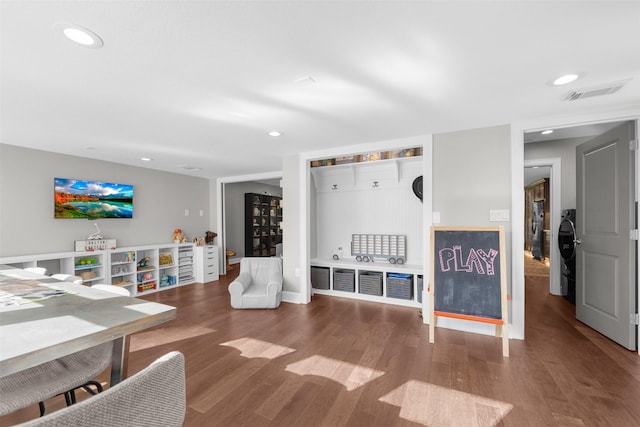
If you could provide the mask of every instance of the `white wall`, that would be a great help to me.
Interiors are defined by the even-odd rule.
[[[282,188],[258,182],[250,181],[246,182],[229,183],[225,184],[224,210],[225,208],[226,247],[236,252],[235,258],[240,258],[244,257],[245,245],[245,193],[252,193],[265,194],[277,196],[282,196]]]
[[[421,157],[403,159],[382,161],[344,166],[334,166],[311,169],[316,187],[310,191],[315,194],[316,243],[311,252],[315,252],[319,258],[328,260],[338,248],[342,246],[345,256],[351,256],[350,247],[353,234],[390,234],[406,236],[406,264],[422,265],[424,244],[422,240],[423,218],[423,206],[420,200],[413,194],[412,187],[413,180],[423,174],[423,166]],[[378,182],[378,187],[373,187],[373,181]],[[334,184],[338,187],[335,191],[331,189]]]
[[[97,221],[104,237],[115,238],[119,247],[170,242],[174,228],[181,228],[187,237],[202,236],[210,227],[209,180],[137,167],[19,147],[0,143],[0,256],[12,256],[67,251],[73,251],[74,240],[82,240],[95,231],[92,221],[77,219],[54,219],[54,177],[72,178],[130,184],[134,184],[134,219],[105,219]],[[189,209],[190,216],[185,216],[184,210]],[[201,209],[204,216],[199,215]]]

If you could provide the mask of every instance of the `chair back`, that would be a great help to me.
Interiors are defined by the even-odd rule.
[[[51,277],[61,281],[70,282],[81,285],[83,283],[83,279],[81,277],[67,274],[52,274]]]
[[[81,427],[91,426],[128,427],[133,426],[150,427],[165,426],[163,427],[183,426],[186,409],[186,395],[184,357],[181,352],[174,351],[163,356],[143,370],[100,394],[88,398],[81,402],[20,425],[22,427]]]
[[[282,274],[282,258],[260,257],[247,257],[241,259],[240,268],[241,273],[245,272],[249,273],[254,283],[264,284],[268,283],[271,275],[275,272]]]
[[[42,275],[46,275],[47,271],[47,269],[43,267],[25,267],[24,270],[32,273]]]
[[[127,289],[120,286],[109,285],[105,284],[95,284],[90,287],[93,289],[97,289],[116,294],[125,296],[129,296],[132,294]]]

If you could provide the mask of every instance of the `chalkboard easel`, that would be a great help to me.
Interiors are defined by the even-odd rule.
[[[504,227],[458,227],[432,226],[431,231],[431,251],[429,292],[430,298],[430,343],[434,343],[435,329],[438,316],[495,324],[495,336],[502,336],[504,357],[509,357],[506,263],[504,232]]]

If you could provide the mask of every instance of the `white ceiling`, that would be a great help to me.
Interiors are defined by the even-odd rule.
[[[281,170],[282,157],[300,152],[426,134],[497,125],[544,116],[558,116],[640,106],[640,2],[590,1],[447,2],[443,1],[59,1],[3,0],[0,4],[0,142],[9,144],[206,177],[243,175]],[[73,44],[52,29],[56,22],[69,22],[91,29],[104,39],[103,49],[90,49]],[[569,91],[627,79],[633,79],[615,94],[569,102],[564,100]],[[568,86],[554,87],[548,82],[571,71],[583,77]],[[285,134],[278,138],[266,136],[269,130],[278,129]],[[314,84],[294,83],[305,76],[313,76]],[[198,167],[200,171],[186,171],[178,165]],[[140,162],[141,156],[153,157],[153,163]]]

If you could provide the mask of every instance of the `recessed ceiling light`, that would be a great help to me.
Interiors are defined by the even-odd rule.
[[[546,135],[550,134],[554,132],[553,130],[549,129],[550,130],[545,130],[541,132],[542,135]]]
[[[282,133],[278,131],[274,130],[268,133],[268,135],[274,137],[278,137],[282,135]]]
[[[147,162],[149,162],[153,160],[152,158],[145,157],[141,157],[141,160]]]
[[[564,85],[572,82],[576,80],[579,76],[576,74],[568,74],[558,78],[553,81],[553,84],[557,86],[560,85]]]
[[[54,23],[54,29],[62,34],[70,40],[85,47],[94,48],[101,48],[104,44],[102,39],[94,32],[86,28],[74,24],[66,23]]]

